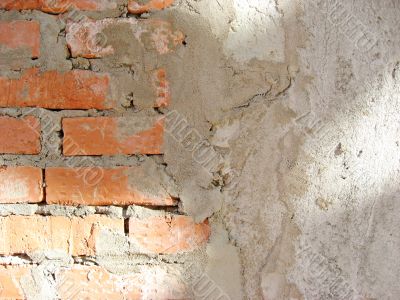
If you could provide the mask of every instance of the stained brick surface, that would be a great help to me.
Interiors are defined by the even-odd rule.
[[[67,118],[63,119],[63,128],[64,134],[63,147],[64,155],[70,156],[73,155],[106,155],[129,154],[162,154],[164,130],[164,123],[162,118],[155,119],[154,122],[149,121],[135,120],[135,117],[123,118],[97,117],[95,118]]]
[[[139,167],[121,167],[109,169],[92,167],[93,168],[50,168],[46,169],[46,180],[47,186],[46,201],[50,204],[79,205],[129,205],[134,204],[156,206],[167,206],[176,205],[176,201],[167,194],[162,186],[158,184],[158,178],[152,178]]]
[[[95,266],[77,266],[71,269],[60,269],[56,274],[56,279],[58,283],[58,290],[59,294],[62,299],[113,299],[117,300],[132,299],[172,299],[179,300],[188,299],[188,292],[186,287],[180,278],[173,274],[169,274],[161,268],[139,267],[137,272],[131,272],[127,275],[117,275],[110,273],[103,268]]]
[[[79,22],[71,22],[67,24],[66,33],[67,31],[66,39],[73,57],[98,58],[105,57],[116,53],[116,47],[122,47],[121,43],[113,45],[108,42],[111,40],[111,31],[113,34],[127,30],[131,32],[130,39],[136,39],[146,51],[153,51],[159,54],[165,54],[174,51],[177,47],[183,43],[185,37],[183,33],[177,29],[173,28],[172,24],[166,21],[150,19],[146,20],[138,20],[134,18],[128,18],[126,19],[113,19],[93,20],[89,19]]]
[[[0,167],[0,203],[37,203],[43,201],[43,190],[42,171],[40,168],[30,167]]]
[[[31,58],[38,58],[40,54],[40,24],[36,21],[31,21],[19,20],[17,21],[0,21],[0,49],[2,49],[0,52],[5,52],[13,50],[16,51],[27,51]]]
[[[0,255],[24,254],[39,251],[56,250],[76,256],[87,256],[94,255],[96,250],[96,241],[101,228],[106,228],[124,234],[124,221],[121,219],[113,219],[105,216],[93,215],[82,218],[76,217],[71,218],[62,216],[14,216],[0,217],[0,241],[2,241],[0,248]]]
[[[38,154],[41,149],[40,136],[40,132],[41,128],[39,120],[35,117],[31,116],[27,116],[23,118],[16,118],[5,116],[0,116],[0,154]]]
[[[185,216],[169,216],[165,217],[161,216],[156,216],[143,219],[130,218],[129,223],[129,235],[134,245],[145,252],[154,253],[161,253],[166,254],[186,252],[191,251],[203,246],[208,240],[210,233],[210,228],[208,222],[196,224],[192,218]]]

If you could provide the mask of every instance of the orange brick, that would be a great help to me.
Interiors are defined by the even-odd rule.
[[[32,116],[27,116],[21,119],[4,116],[1,116],[0,119],[0,153],[5,154],[37,154],[41,151],[40,136],[40,123],[38,119]]]
[[[26,299],[24,293],[20,284],[21,277],[29,276],[31,268],[30,266],[0,266],[0,299],[11,299],[9,300],[18,299]]]
[[[146,120],[135,120],[135,118],[121,118],[99,117],[85,118],[64,118],[62,122],[64,135],[63,146],[63,153],[68,156],[79,155],[106,155],[129,154],[161,154],[163,142],[164,124],[163,119],[159,119],[154,122]]]
[[[141,1],[129,0],[128,5],[128,11],[133,14],[140,14],[148,12],[155,10],[161,10],[166,8],[170,6],[174,3],[174,0],[153,0]]]
[[[43,201],[42,174],[42,169],[31,167],[0,167],[0,203],[37,203]]]
[[[59,216],[54,216],[46,217],[34,215],[35,216],[16,216],[0,217],[0,255],[24,254],[35,251],[54,250],[61,250],[68,254],[76,256],[83,255],[90,256],[96,254],[96,243],[100,232],[99,228],[107,228],[124,235],[124,219],[114,219],[99,215],[93,215],[82,218],[75,217],[71,218]]]
[[[50,71],[41,73],[36,68],[27,70],[19,79],[11,79],[0,76],[0,107],[39,107],[53,109],[108,109],[113,107],[113,103],[107,98],[109,91],[109,76],[106,74],[101,74],[89,71],[81,70],[75,70],[64,73],[54,71]]]
[[[40,54],[40,26],[38,22],[34,21],[27,21],[21,20],[19,21],[13,21],[9,22],[5,21],[0,22],[0,47],[4,49],[1,51],[14,50],[28,50],[31,58],[38,58]]]
[[[55,276],[58,292],[60,299],[93,299],[122,300],[129,299],[133,300],[146,299],[188,299],[188,290],[182,279],[172,274],[161,268],[155,267],[139,266],[137,273],[130,272],[128,275],[118,275],[110,273],[102,267],[94,266],[75,266],[69,270],[64,268],[57,271]]]
[[[90,11],[101,11],[109,9],[114,9],[118,7],[115,1],[105,0],[42,0],[0,0],[0,9],[13,10],[40,10],[46,12],[57,14],[58,13],[62,13],[74,9]]]
[[[142,167],[120,167],[111,169],[93,168],[49,168],[45,170],[46,178],[46,203],[51,204],[76,205],[131,205],[133,204],[155,206],[171,206],[176,205],[176,201],[170,196],[158,182],[158,178],[151,178]]]
[[[107,40],[107,32],[111,32],[115,33],[120,30],[121,26],[125,26],[132,31],[132,38],[139,41],[146,51],[150,51],[154,50],[160,54],[165,54],[175,50],[177,46],[182,44],[185,38],[182,32],[173,29],[171,23],[165,21],[149,19],[145,20],[138,20],[134,18],[127,18],[123,19],[114,19],[92,20],[87,20],[76,23],[72,22],[68,23],[66,29],[67,34],[66,37],[67,43],[73,57],[98,58],[104,57],[116,53],[114,48],[122,45],[103,44],[99,43],[99,36],[106,37],[100,40]]]
[[[169,216],[165,217],[161,216],[155,216],[143,219],[130,218],[129,223],[129,236],[135,246],[140,250],[146,253],[157,253],[168,254],[186,252],[194,250],[202,246],[208,241],[210,234],[210,228],[207,220],[204,223],[196,224],[192,218],[185,216]]]

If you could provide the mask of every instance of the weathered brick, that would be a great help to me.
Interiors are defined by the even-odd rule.
[[[38,22],[34,21],[16,20],[18,21],[0,21],[0,53],[6,54],[13,50],[18,51],[28,51],[30,58],[38,58],[40,54],[40,25]]]
[[[155,216],[142,219],[134,218],[130,218],[129,223],[129,236],[133,244],[136,248],[145,253],[159,253],[166,254],[186,252],[194,250],[202,246],[208,241],[210,233],[210,228],[208,221],[198,224],[196,224],[192,218],[185,216],[179,216]]]
[[[183,33],[173,28],[171,23],[166,21],[150,19],[144,20],[139,20],[132,18],[126,18],[124,19],[114,19],[92,20],[87,20],[79,22],[68,22],[66,29],[67,34],[66,37],[67,43],[73,57],[98,58],[107,56],[115,53],[115,47],[122,47],[124,44],[108,43],[110,37],[107,38],[107,32],[112,32],[114,34],[123,27],[131,31],[132,39],[139,41],[146,51],[155,51],[161,54],[165,54],[175,50],[177,46],[182,44],[185,37]]]
[[[136,204],[154,206],[173,206],[177,203],[165,190],[159,182],[159,178],[151,178],[144,168],[138,167],[121,167],[110,169],[105,169],[93,167],[91,168],[49,168],[45,170],[46,178],[46,203],[51,204],[78,205],[119,205],[119,206]]]
[[[163,142],[164,124],[163,119],[154,120],[154,118],[137,118],[132,117],[128,118],[96,117],[91,118],[82,117],[84,118],[64,118],[62,122],[64,135],[63,144],[63,153],[68,156],[79,155],[106,155],[129,154],[161,154]]]
[[[118,7],[116,1],[111,0],[0,0],[0,9],[13,10],[42,10],[40,11],[56,14],[65,12],[73,9],[91,11],[101,11],[109,9],[114,9]]]
[[[47,217],[34,215],[35,216],[14,216],[0,217],[0,255],[26,254],[33,251],[56,250],[61,250],[68,254],[76,256],[83,255],[89,256],[96,254],[96,244],[99,234],[101,234],[100,228],[107,228],[124,235],[124,223],[123,219],[114,219],[100,215],[93,215],[82,218],[75,217],[71,218],[60,216],[51,216]]]
[[[63,73],[55,71],[49,71],[41,73],[37,68],[27,70],[20,78],[15,79],[11,79],[4,77],[0,77],[0,107],[39,107],[51,109],[109,109],[113,107],[113,102],[108,98],[110,77],[106,74],[101,74],[89,71],[81,70],[75,70]]]
[[[0,168],[0,203],[37,203],[43,201],[43,191],[42,170],[34,167],[6,167],[4,166]]]
[[[0,299],[7,299],[11,300],[18,299],[26,299],[22,288],[20,282],[21,278],[29,275],[31,268],[30,266],[0,266]]]
[[[27,116],[21,119],[17,118],[10,117],[4,116],[0,116],[0,153],[5,154],[37,154],[41,151],[40,136],[40,123],[38,119],[32,116]]]
[[[171,101],[171,93],[169,83],[167,79],[166,73],[165,69],[160,69],[156,70],[153,74],[152,81],[154,87],[156,91],[156,100],[155,107],[168,107]]]
[[[94,266],[75,265],[69,268],[62,267],[55,269],[55,286],[57,293],[57,299],[91,299],[95,300],[100,299],[114,300],[135,299],[189,299],[190,294],[189,290],[180,274],[172,270],[159,267],[138,266],[136,271],[125,275],[120,275],[112,274],[102,267]],[[24,266],[0,266],[0,299],[26,299],[28,295],[25,295],[21,285],[21,278],[31,282],[35,278],[31,272],[36,266]],[[43,281],[37,281],[38,288],[48,289],[47,282]]]
[[[133,0],[129,0],[128,5],[128,11],[133,14],[140,14],[148,12],[155,10],[161,10],[166,8],[170,6],[174,3],[174,0],[150,0],[142,1],[144,0],[139,1]]]
[[[139,266],[136,273],[131,272],[126,275],[118,275],[110,273],[102,267],[94,266],[75,266],[72,268],[64,268],[57,271],[55,278],[60,299],[104,299],[113,300],[136,299],[188,299],[188,290],[183,281],[178,276],[158,267]]]

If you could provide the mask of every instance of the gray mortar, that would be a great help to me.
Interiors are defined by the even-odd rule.
[[[38,205],[34,204],[1,204],[0,207],[0,216],[17,215],[22,215],[27,216],[34,215],[38,209]]]

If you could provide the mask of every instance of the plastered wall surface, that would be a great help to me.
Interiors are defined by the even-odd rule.
[[[160,117],[166,117],[162,154],[121,154],[112,156],[92,156],[84,163],[108,168],[136,166],[158,181],[156,183],[131,175],[129,183],[154,196],[167,195],[180,201],[170,209],[148,209],[133,205],[99,206],[93,205],[71,206],[34,204],[1,204],[0,216],[58,216],[70,218],[103,214],[118,221],[168,215],[186,215],[200,223],[208,219],[210,239],[191,252],[155,255],[138,251],[127,236],[114,230],[101,229],[96,245],[96,254],[74,257],[53,251],[19,256],[2,256],[4,264],[35,264],[34,279],[21,280],[21,289],[33,299],[54,299],[58,292],[53,279],[53,269],[74,265],[99,267],[116,276],[125,276],[130,273],[147,274],[146,288],[156,285],[188,286],[178,299],[217,299],[217,295],[232,299],[396,299],[400,297],[398,250],[400,239],[398,228],[399,131],[400,43],[400,5],[397,1],[269,0],[180,0],[163,10],[133,16],[128,11],[127,2],[122,0],[99,11],[80,12],[94,20],[113,19],[159,19],[167,21],[184,34],[184,43],[177,45],[170,41],[167,46],[171,51],[164,55],[148,39],[132,39],[132,24],[124,21],[102,30],[114,49],[105,48],[103,57],[71,57],[65,24],[43,11],[0,11],[1,21],[34,19],[41,22],[41,57],[33,59],[25,52],[11,52],[0,48],[1,76],[16,79],[29,67],[64,72],[78,69],[111,74],[110,93],[117,103],[112,112],[99,109],[60,109],[1,108],[1,115],[20,117],[28,113],[53,126],[39,154],[30,156],[3,154],[1,163],[8,166],[69,167],[77,157],[64,157],[62,145],[65,136],[61,119],[75,117],[120,117],[118,137],[138,134]],[[166,71],[171,96],[169,105],[152,106],[155,101],[166,101],[155,96],[146,74],[161,67]],[[158,299],[150,291],[142,299]],[[199,289],[200,276],[206,283],[206,288]],[[89,50],[77,47],[76,54]],[[50,288],[40,289],[44,281]],[[159,269],[144,270],[148,265]],[[135,232],[135,222],[128,231]],[[161,279],[150,275],[163,274]],[[176,32],[175,41],[181,38]]]
[[[240,251],[244,297],[248,299],[376,299],[395,299],[400,295],[396,279],[398,274],[396,220],[398,205],[397,185],[398,161],[398,49],[399,7],[396,1],[354,1],[350,3],[337,1],[241,1],[235,8],[248,5],[247,10],[236,15],[224,44],[224,50],[238,63],[233,66],[246,65],[248,73],[265,63],[257,78],[271,74],[277,78],[272,87],[281,85],[277,96],[268,91],[271,86],[263,85],[267,95],[259,95],[256,86],[253,94],[249,93],[247,103],[238,109],[234,109],[218,124],[213,139],[214,144],[230,150],[229,161],[239,172],[239,181],[233,191],[227,192],[222,211],[224,220],[233,241]],[[231,44],[244,31],[253,36],[252,42],[262,46],[266,38],[270,55],[245,50],[250,43],[238,43],[233,53]],[[258,24],[258,17],[264,21],[262,25]]]

